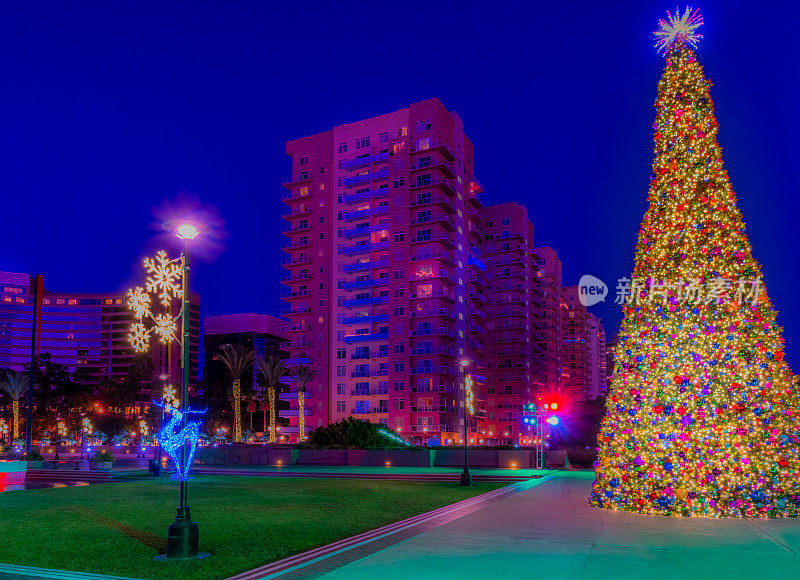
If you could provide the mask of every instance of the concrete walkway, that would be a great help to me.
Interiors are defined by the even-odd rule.
[[[591,508],[587,502],[593,474],[586,472],[565,472],[540,484],[334,570],[305,576],[327,579],[389,579],[428,578],[465,580],[471,578],[605,578],[668,579],[800,578],[800,520],[741,520],[646,516]]]

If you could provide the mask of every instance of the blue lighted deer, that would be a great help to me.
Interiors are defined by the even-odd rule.
[[[176,473],[170,477],[175,480],[184,481],[192,480],[187,474],[192,465],[198,440],[200,421],[187,421],[185,425],[181,427],[184,413],[170,404],[165,405],[162,399],[162,403],[154,402],[156,406],[163,408],[170,417],[160,430],[157,436],[160,445],[172,459],[177,469]],[[184,465],[181,461],[180,451],[188,441],[189,448]],[[204,415],[208,409],[199,410],[186,409],[185,415]],[[180,430],[175,431],[176,427]]]

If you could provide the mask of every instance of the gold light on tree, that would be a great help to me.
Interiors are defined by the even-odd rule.
[[[467,410],[470,415],[474,415],[474,393],[473,386],[474,382],[473,378],[471,374],[467,374],[465,378],[465,384],[466,402]]]
[[[131,326],[129,334],[129,342],[135,352],[148,352],[150,345],[150,336],[154,334],[163,345],[174,341],[180,343],[178,336],[178,325],[181,315],[171,316],[171,305],[174,300],[183,298],[182,279],[182,258],[169,260],[165,251],[157,251],[155,258],[145,258],[143,263],[146,273],[145,288],[137,287],[128,291],[127,298],[128,308],[133,311],[136,321]],[[153,304],[153,295],[164,311],[154,313],[152,308]]]

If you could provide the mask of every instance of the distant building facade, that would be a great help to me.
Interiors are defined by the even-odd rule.
[[[126,303],[125,294],[119,292],[85,293],[55,292],[44,288],[36,353],[49,353],[53,362],[65,365],[73,372],[81,369],[84,384],[95,388],[105,381],[123,381],[134,359],[134,354],[128,342],[128,334],[133,316]],[[0,367],[22,370],[30,361],[31,336],[33,319],[32,277],[26,274],[0,272]],[[161,375],[167,375],[174,384],[180,384],[179,346],[174,345],[170,348],[153,339],[151,347],[154,381]],[[190,381],[193,386],[197,384],[199,344],[199,298],[194,294],[191,299],[190,324]]]

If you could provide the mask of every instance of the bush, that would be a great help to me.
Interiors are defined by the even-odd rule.
[[[43,456],[39,453],[35,451],[31,451],[30,453],[21,455],[22,460],[29,461],[42,461],[44,460]]]
[[[114,462],[114,456],[110,452],[106,451],[100,451],[95,453],[91,460],[93,462],[98,462],[96,463],[105,462]]]
[[[307,441],[297,445],[298,448],[319,449],[346,449],[350,448],[375,449],[408,448],[407,446],[391,436],[397,437],[395,432],[383,425],[349,417],[325,426],[316,428],[309,433]]]
[[[590,448],[574,446],[575,447],[568,447],[566,450],[570,465],[576,468],[591,468],[597,459],[597,452],[595,448]]]

